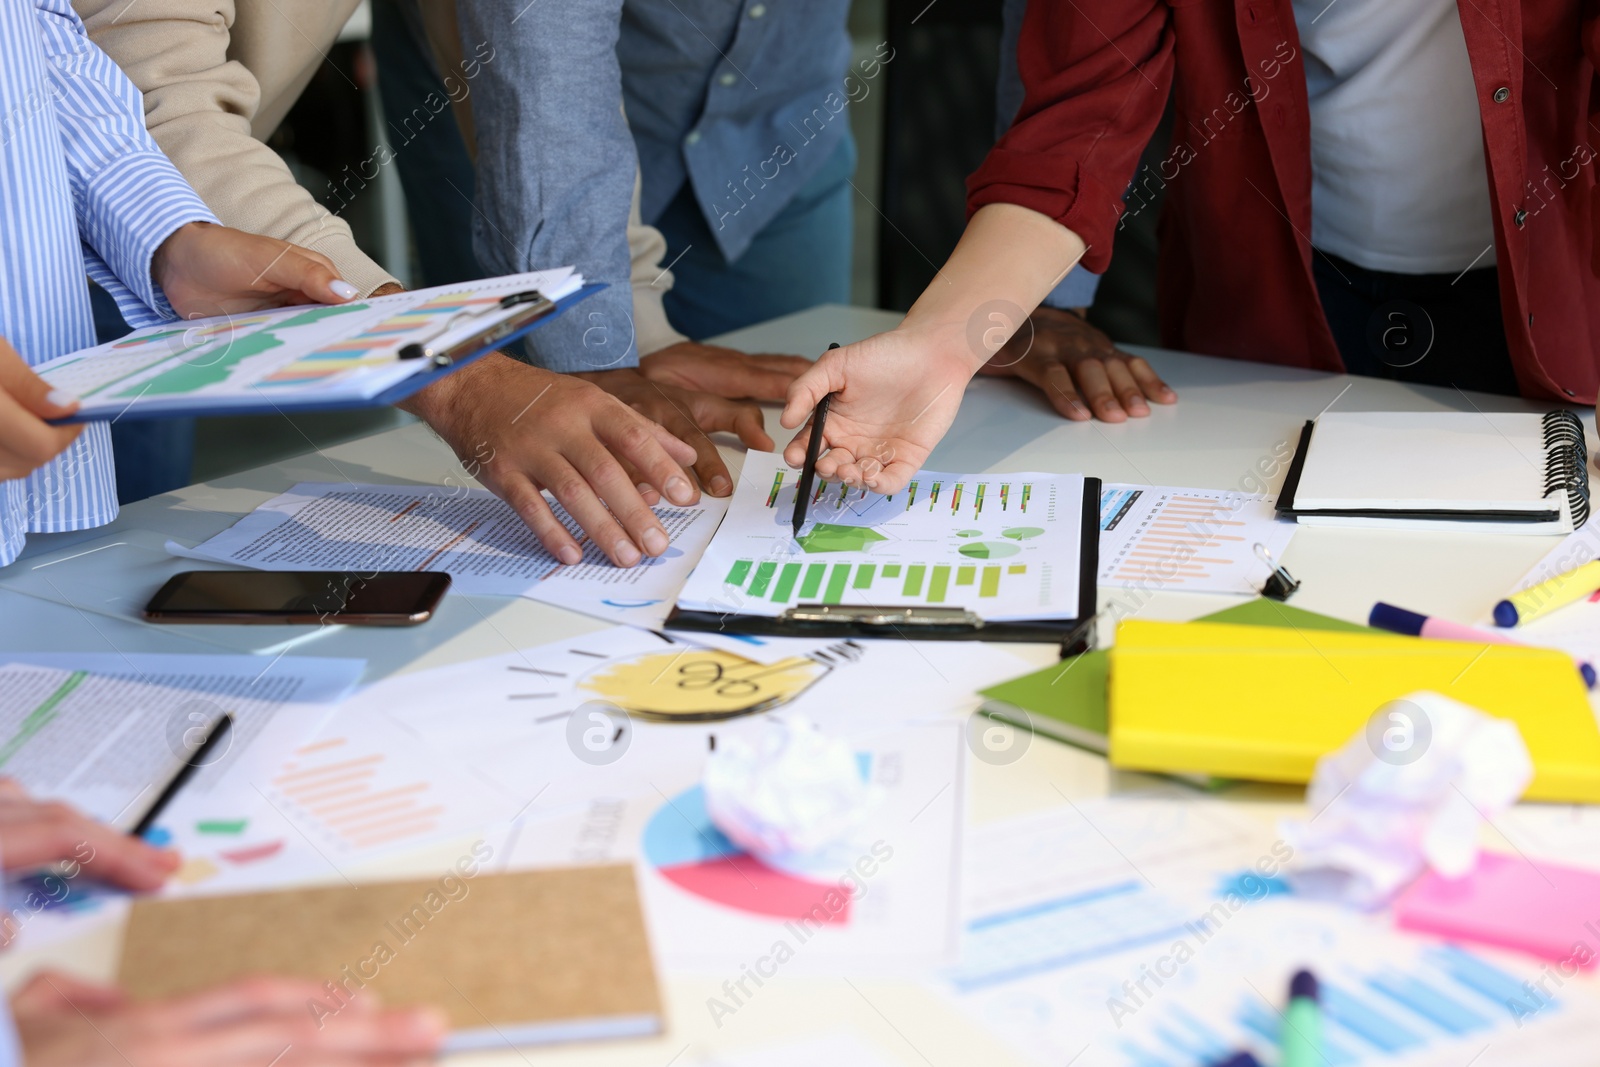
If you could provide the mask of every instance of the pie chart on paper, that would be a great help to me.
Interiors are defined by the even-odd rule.
[[[706,811],[703,791],[698,785],[672,798],[652,816],[643,833],[643,852],[647,863],[678,888],[707,902],[757,916],[783,920],[816,919],[812,910],[822,904],[822,914],[830,914],[823,898],[833,893],[835,901],[842,892],[837,882],[807,879],[768,865],[733,843],[716,828]],[[831,913],[829,921],[839,926],[849,922],[851,901],[847,898],[842,909]]]

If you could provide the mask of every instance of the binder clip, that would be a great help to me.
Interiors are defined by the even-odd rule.
[[[1280,564],[1276,560],[1263,544],[1255,543],[1253,547],[1254,554],[1272,571],[1260,591],[1263,596],[1282,602],[1287,600],[1300,588],[1301,582],[1296,579]]]

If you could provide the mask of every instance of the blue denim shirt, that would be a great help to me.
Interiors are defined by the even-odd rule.
[[[725,258],[733,262],[818,170],[849,132],[849,104],[882,87],[874,84],[890,51],[885,44],[875,56],[852,69],[846,19],[850,0],[624,0],[618,48],[625,105],[641,168],[643,220],[654,222],[688,181]]]

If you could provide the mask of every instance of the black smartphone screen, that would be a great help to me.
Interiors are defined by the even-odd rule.
[[[428,619],[451,581],[448,574],[425,572],[280,572],[211,570],[183,572],[172,577],[152,598],[145,609],[145,617],[153,621],[178,622],[338,623],[343,624],[400,625],[419,623]]]

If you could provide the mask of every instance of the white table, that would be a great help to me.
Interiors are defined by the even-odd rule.
[[[1039,395],[1018,383],[981,378],[972,385],[955,426],[929,462],[936,469],[1079,471],[1116,481],[1233,489],[1278,486],[1301,425],[1337,399],[1340,410],[1544,410],[1545,404],[1152,350],[1142,352],[1180,395],[1180,404],[1122,424],[1070,423],[1053,414]],[[193,543],[220,531],[266,499],[299,481],[440,482],[460,469],[448,450],[424,427],[416,424],[132,505],[110,528],[32,538],[21,561],[0,572],[0,647],[17,650],[230,651],[273,649],[304,630],[254,627],[160,628],[140,622],[136,610],[166,577],[195,563],[163,557],[158,548],[166,536]],[[947,1065],[1017,1063],[1004,1046],[913,983],[789,978],[773,982],[718,1029],[705,1008],[721,981],[665,974],[669,1030],[661,1039],[490,1056],[493,1063],[632,1064],[661,1067],[692,1045],[692,1054],[726,1053],[825,1028],[852,1028],[893,1063]],[[1377,598],[1453,618],[1475,619],[1548,549],[1553,539],[1308,528],[1298,532],[1283,562],[1304,584],[1294,605],[1361,622]],[[453,596],[435,621],[414,630],[336,628],[294,645],[296,655],[364,656],[371,678],[470,659],[599,629],[606,624],[531,601]],[[1039,740],[1018,763],[1000,767],[972,761],[970,820],[977,823],[1108,793],[1116,779],[1104,761],[1072,748]],[[819,308],[737,332],[721,340],[746,351],[821,352],[830,341],[850,342],[895,325],[893,313],[834,306]],[[1230,792],[1228,802],[1260,822],[1263,843],[1271,840],[1276,818],[1300,810],[1300,790],[1262,786]],[[105,978],[113,970],[115,932],[107,930],[49,950],[48,962]],[[1158,592],[1136,609],[1142,618],[1186,619],[1238,602],[1234,597]],[[455,854],[454,845],[382,865],[385,873],[428,873]],[[0,957],[0,971],[10,982],[42,961],[35,956]],[[1119,590],[1102,590],[1101,608],[1133,603]],[[782,444],[775,408],[768,409],[767,427]]]

